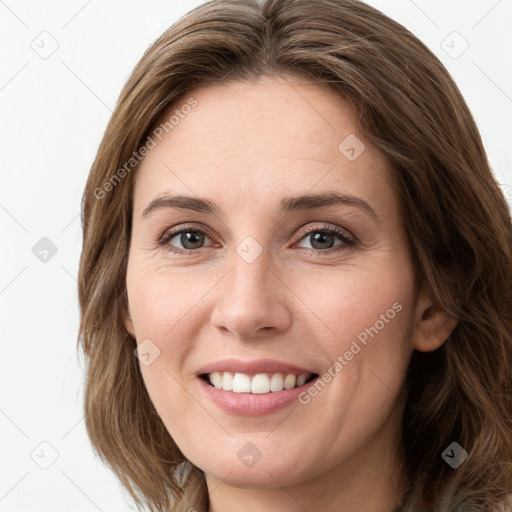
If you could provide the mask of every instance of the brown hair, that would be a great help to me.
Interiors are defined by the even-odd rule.
[[[380,12],[356,0],[282,0],[252,1],[214,0],[196,8],[168,29],[145,53],[125,85],[105,133],[89,175],[82,202],[83,244],[79,273],[80,339],[87,363],[85,399],[86,428],[96,451],[111,467],[139,506],[147,505],[155,510],[208,510],[208,498],[203,472],[186,461],[155,411],[144,384],[134,352],[136,344],[124,327],[127,304],[125,280],[130,239],[134,172],[118,172],[143,144],[159,116],[196,86],[206,86],[228,80],[250,80],[262,75],[294,74],[331,88],[354,105],[363,135],[386,155],[394,174],[412,252],[413,263],[419,286],[427,291],[437,306],[459,320],[457,326],[442,347],[430,353],[414,351],[406,378],[408,397],[402,424],[402,449],[410,484],[398,511],[457,510],[458,504],[474,505],[476,510],[500,510],[512,488],[512,232],[509,208],[491,171],[477,127],[460,92],[439,60],[409,31]],[[454,471],[440,455],[454,441],[470,453],[466,461]],[[188,464],[189,474],[177,474],[180,463]]]

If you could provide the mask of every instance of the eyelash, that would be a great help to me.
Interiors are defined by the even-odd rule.
[[[325,224],[321,227],[316,227],[311,229],[305,228],[299,232],[297,242],[299,242],[308,235],[313,233],[320,232],[338,236],[344,243],[334,248],[324,250],[319,249],[300,248],[304,251],[308,252],[312,251],[317,254],[328,254],[339,251],[351,249],[357,245],[357,239],[352,235],[347,235],[347,231],[341,228],[335,227],[331,227]],[[178,235],[188,232],[201,233],[207,235],[210,239],[215,240],[208,231],[193,225],[190,226],[186,225],[176,229],[172,229],[165,232],[160,238],[157,243],[158,248],[168,245],[167,249],[179,255],[192,255],[198,252],[199,249],[203,249],[203,247],[195,249],[181,249],[170,245],[168,242]]]

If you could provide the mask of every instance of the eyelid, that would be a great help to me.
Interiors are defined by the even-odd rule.
[[[216,238],[209,229],[201,224],[195,224],[197,223],[190,224],[186,223],[184,224],[180,224],[176,227],[167,228],[163,233],[157,242],[159,245],[168,242],[168,241],[184,231],[203,231],[211,240],[216,240]]]
[[[344,237],[352,241],[354,245],[359,242],[357,238],[348,230],[340,226],[335,225],[331,225],[325,222],[323,222],[321,226],[308,227],[310,223],[303,227],[299,229],[296,239],[295,243],[302,240],[305,236],[317,231],[329,231]],[[326,252],[319,250],[317,251]]]

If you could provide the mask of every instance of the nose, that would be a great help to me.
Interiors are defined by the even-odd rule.
[[[215,305],[212,312],[211,321],[214,326],[244,340],[259,338],[267,336],[272,332],[272,336],[287,329],[291,321],[290,307],[287,303],[293,295],[289,288],[271,267],[268,253],[263,252],[256,260],[249,263],[235,253],[233,260],[235,262],[224,280],[224,285],[217,287],[217,293]]]

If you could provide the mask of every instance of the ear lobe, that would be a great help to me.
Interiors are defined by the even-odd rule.
[[[413,339],[413,348],[422,352],[429,352],[437,349],[447,340],[459,321],[450,316],[432,303],[431,299],[424,294],[422,294],[417,306],[416,322]]]
[[[129,306],[129,304],[127,304],[127,306],[125,314],[125,322],[124,320],[125,327],[129,334],[135,339],[135,331],[133,323]]]

